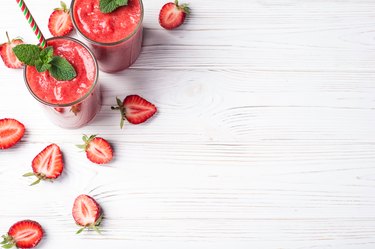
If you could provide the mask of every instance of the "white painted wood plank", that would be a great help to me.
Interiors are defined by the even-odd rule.
[[[5,231],[14,221],[30,217],[41,222],[46,229],[46,238],[39,248],[124,248],[296,248],[315,248],[372,249],[375,242],[374,191],[375,134],[374,101],[375,85],[373,33],[375,2],[366,0],[354,1],[267,0],[251,1],[190,1],[194,12],[181,29],[170,32],[161,29],[157,22],[158,12],[164,1],[145,1],[145,40],[141,56],[132,68],[115,75],[102,73],[100,77],[103,93],[103,107],[96,119],[87,127],[76,130],[64,130],[50,124],[24,86],[21,72],[0,67],[0,117],[11,116],[25,123],[28,129],[23,141],[14,149],[0,152],[0,185],[2,204],[0,208],[0,231]],[[26,186],[31,182],[20,175],[30,170],[30,163],[35,154],[50,142],[59,143],[65,156],[66,168],[61,179],[52,184],[44,183],[33,188]],[[158,115],[146,124],[119,129],[119,115],[109,110],[116,96],[122,97],[132,93],[138,93],[155,103],[159,109]],[[98,199],[105,211],[102,236],[92,233],[75,236],[76,228],[70,214],[73,199],[80,193],[89,193]],[[82,133],[99,133],[114,144],[116,159],[108,166],[93,166],[75,147]],[[3,0],[0,4],[0,32],[7,30],[13,35],[21,35],[29,42],[36,41],[15,4]],[[44,2],[29,0],[28,4],[43,31],[48,34],[47,22],[51,9],[58,5],[58,1]]]

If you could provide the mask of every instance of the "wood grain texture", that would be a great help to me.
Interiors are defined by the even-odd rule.
[[[28,218],[39,220],[46,230],[46,238],[39,248],[137,248],[213,248],[310,249],[314,248],[373,249],[375,245],[375,83],[375,2],[367,0],[338,0],[318,1],[308,0],[206,1],[190,0],[192,15],[180,29],[173,31],[162,30],[156,20],[164,0],[145,0],[144,46],[140,57],[130,69],[117,74],[100,74],[103,97],[102,110],[89,126],[75,130],[64,130],[51,124],[25,88],[21,72],[0,67],[0,117],[15,117],[27,126],[27,134],[16,148],[0,152],[0,231],[6,232],[9,226],[17,220]],[[51,141],[61,145],[66,165],[62,178],[52,184],[46,182],[32,188],[21,175],[30,170],[31,159]],[[133,93],[140,94],[158,106],[159,112],[150,122],[137,126],[127,124],[123,130],[119,130],[119,115],[109,109],[117,96],[122,97]],[[103,234],[87,233],[77,236],[70,210],[74,199],[80,193],[87,193],[95,197],[104,208]],[[115,150],[115,161],[106,167],[90,164],[74,145],[79,143],[82,133],[99,134],[111,141]],[[13,37],[19,35],[32,44],[37,42],[13,1],[0,1],[0,34],[8,30]],[[48,16],[59,1],[27,0],[28,5],[45,34],[49,36],[47,26]]]

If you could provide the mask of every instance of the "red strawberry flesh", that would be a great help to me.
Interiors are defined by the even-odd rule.
[[[95,137],[95,138],[91,140],[88,144],[86,148],[86,154],[88,159],[93,162],[99,164],[103,164],[107,163],[111,161],[113,157],[113,152],[111,147],[109,143],[104,139],[99,137]]]
[[[20,141],[23,136],[25,132],[25,126],[21,123],[14,119],[6,118],[4,119],[0,119],[0,149],[7,149],[13,146]]]
[[[174,29],[178,27],[183,24],[184,21],[186,16],[189,12],[189,8],[188,8],[187,4],[183,4],[179,5],[177,0],[175,3],[170,2],[165,4],[162,8],[159,15],[159,22],[162,27],[169,30]]]
[[[101,209],[98,203],[91,197],[87,195],[79,195],[75,200],[73,206],[72,214],[75,221],[78,225],[85,227],[95,226],[97,222],[101,215]]]
[[[8,42],[4,43],[0,45],[0,55],[5,65],[9,68],[15,68],[15,69],[24,67],[23,66],[23,63],[20,61],[18,59],[15,55],[13,51],[13,48],[18,45],[23,43],[24,42],[20,39],[13,39],[11,42],[8,37]]]
[[[10,235],[16,243],[17,248],[33,248],[39,243],[43,236],[43,230],[40,224],[34,221],[30,220],[25,220],[15,223],[9,230],[8,235]]]
[[[156,106],[141,97],[137,95],[129,95],[124,99],[123,104],[125,111],[125,116],[128,121],[133,124],[139,124],[144,122],[155,114],[157,110]]]
[[[54,179],[58,177],[59,177],[63,170],[63,163],[62,154],[58,145],[54,144],[52,144],[48,146],[35,157],[32,162],[32,166],[33,170],[36,175],[40,175],[46,178],[50,179]]]
[[[50,16],[49,20],[48,25],[49,30],[53,36],[63,36],[68,34],[73,30],[73,26],[71,18],[69,14],[69,9],[67,8],[65,3],[61,2],[61,8],[58,8],[54,10]]]

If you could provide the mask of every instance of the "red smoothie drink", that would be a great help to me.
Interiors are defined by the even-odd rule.
[[[101,13],[99,6],[99,0],[73,0],[71,6],[71,14],[73,23],[80,35],[84,37],[93,51],[98,61],[99,67],[102,71],[109,72],[114,72],[122,70],[132,65],[140,54],[142,42],[142,34],[143,28],[142,24],[143,18],[143,6],[141,0],[129,0],[127,5],[118,8],[110,13]]]
[[[25,80],[30,93],[42,104],[48,115],[55,124],[65,128],[77,128],[86,124],[93,119],[96,114],[100,109],[101,100],[100,95],[100,87],[97,81],[98,75],[97,63],[92,53],[84,44],[73,38],[59,38],[47,39],[47,45],[52,46],[54,55],[63,57],[71,63],[76,72],[77,76],[71,80],[67,81],[59,81],[52,77],[48,71],[40,73],[32,66],[26,66],[24,72]]]

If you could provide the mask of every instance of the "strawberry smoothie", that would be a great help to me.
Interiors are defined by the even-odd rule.
[[[102,71],[109,72],[114,72],[122,70],[132,65],[140,54],[142,42],[142,34],[143,28],[142,24],[143,18],[143,6],[141,0],[129,0],[127,6],[122,6],[110,13],[102,13],[99,8],[99,0],[73,0],[71,6],[71,14],[73,23],[80,35],[84,37],[93,51],[98,61],[99,66]]]
[[[83,126],[93,119],[96,114],[100,109],[101,100],[100,95],[100,87],[97,81],[98,75],[97,63],[92,53],[87,47],[77,40],[72,38],[65,37],[63,38],[53,38],[47,40],[47,45],[53,47],[55,55],[63,57],[69,61],[76,71],[77,75],[74,79],[67,81],[59,81],[52,77],[48,71],[41,73],[37,71],[35,67],[31,66],[26,66],[24,71],[25,81],[30,92],[38,101],[42,103],[48,115],[53,122],[58,125],[65,128],[77,128]]]

